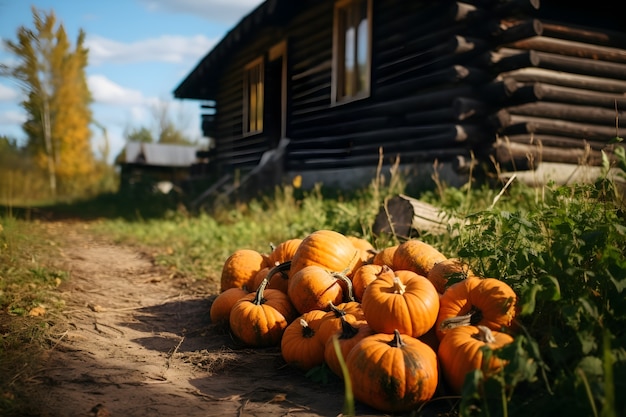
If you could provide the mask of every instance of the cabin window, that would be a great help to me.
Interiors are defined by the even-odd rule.
[[[371,21],[372,11],[371,0],[343,0],[337,2],[335,6],[334,21],[333,68],[332,98],[334,103],[344,102],[369,96],[370,88],[371,40]]]
[[[247,65],[244,69],[244,134],[260,133],[263,129],[263,106],[264,98],[263,94],[264,88],[264,83],[263,58],[261,57]]]

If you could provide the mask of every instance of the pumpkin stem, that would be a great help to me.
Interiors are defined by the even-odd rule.
[[[400,295],[404,294],[405,290],[406,290],[406,285],[404,285],[398,276],[394,276],[393,281],[393,292]]]
[[[345,294],[344,295],[343,300],[344,302],[351,301],[355,301],[353,293],[353,289],[352,282],[344,273],[334,272],[332,272],[332,276],[335,278],[344,282],[347,289],[347,293]]]
[[[471,325],[471,320],[474,313],[470,312],[464,315],[451,317],[446,319],[441,322],[440,327],[440,331],[445,331],[450,330],[457,327]]]
[[[346,314],[345,310],[341,309],[334,305],[332,301],[329,301],[328,303],[330,311],[332,311],[334,314],[336,318],[338,318],[346,315]]]
[[[477,327],[479,331],[479,334],[475,337],[479,340],[485,343],[492,343],[496,342],[496,340],[491,330],[487,327],[483,325],[478,325]]]
[[[300,324],[302,327],[302,337],[307,338],[311,338],[315,335],[315,331],[310,327],[308,323],[305,319],[301,318],[300,320]]]
[[[394,338],[389,342],[389,346],[399,348],[405,345],[405,342],[402,340],[401,335],[398,329],[394,329]]]
[[[345,317],[345,312],[340,318],[341,322],[341,326],[342,330],[340,336],[339,334],[339,339],[350,339],[354,337],[358,334],[359,330],[359,329],[348,322]]]
[[[254,297],[253,303],[257,305],[263,304],[264,300],[263,297],[263,293],[273,275],[277,273],[281,273],[289,269],[291,265],[291,261],[287,261],[283,263],[278,265],[277,265],[269,270],[266,276],[261,282],[256,292],[255,299]]]

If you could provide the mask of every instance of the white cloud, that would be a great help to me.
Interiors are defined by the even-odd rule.
[[[188,37],[176,35],[163,35],[159,37],[146,39],[129,43],[124,43],[96,35],[88,36],[85,43],[89,50],[90,64],[113,63],[161,62],[176,63],[182,63],[196,60],[208,52],[216,43],[216,39],[210,39],[202,35]]]
[[[103,75],[92,75],[88,77],[88,85],[95,102],[104,104],[123,105],[132,105],[143,104],[146,100],[140,91],[131,89],[125,88],[115,83]]]
[[[200,16],[208,20],[233,25],[264,1],[258,0],[141,0],[146,6],[148,10],[155,11],[161,11],[179,13],[186,13]]]
[[[9,110],[0,112],[0,124],[5,125],[11,125],[20,126],[26,121],[27,117],[25,112],[16,110]]]
[[[6,101],[9,102],[15,102],[18,98],[20,95],[19,91],[6,86],[7,85],[0,84],[0,102]]]

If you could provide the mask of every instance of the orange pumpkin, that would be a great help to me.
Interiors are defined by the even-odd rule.
[[[415,272],[420,275],[427,277],[434,265],[448,258],[440,252],[434,247],[418,239],[411,239],[400,244],[395,251],[393,257],[393,270],[409,270]]]
[[[452,390],[457,394],[461,393],[467,374],[472,371],[480,369],[487,378],[502,370],[507,362],[491,354],[489,362],[484,363],[482,349],[486,347],[495,350],[513,342],[513,337],[508,334],[491,330],[485,326],[470,326],[453,327],[443,338],[439,344],[438,353],[444,378]]]
[[[436,324],[437,333],[440,341],[446,331],[458,325],[483,325],[493,330],[498,331],[511,326],[516,313],[517,296],[511,287],[503,281],[493,278],[481,278],[474,276],[450,285],[442,295],[440,301],[440,308]]]
[[[297,317],[297,312],[286,294],[278,290],[270,289],[265,289],[268,282],[266,279],[255,293],[251,293],[238,301],[231,310],[229,322],[232,333],[246,345],[257,347],[278,346],[286,327]]]
[[[303,239],[297,238],[292,238],[282,242],[273,249],[268,256],[268,263],[270,267],[273,267],[291,260]]]
[[[427,278],[432,282],[439,293],[443,294],[447,286],[450,279],[464,279],[470,276],[474,276],[474,274],[467,263],[458,258],[448,258],[435,264],[428,273]]]
[[[413,272],[405,270],[399,271],[394,271],[385,266],[377,279],[370,283],[363,294],[362,307],[366,319],[374,331],[382,333],[393,333],[396,329],[403,334],[407,334],[413,337],[418,337],[426,333],[435,323],[439,309],[439,295],[433,285],[428,279]]]
[[[346,236],[351,241],[355,248],[359,251],[362,264],[366,264],[371,263],[376,253],[376,250],[372,244],[368,240],[354,236]]]
[[[365,319],[360,320],[350,314],[339,316],[341,328],[326,339],[324,351],[324,360],[328,367],[338,376],[343,380],[343,373],[335,347],[332,338],[336,337],[338,341],[340,353],[345,361],[351,349],[364,338],[373,334],[375,334]]]
[[[218,294],[211,305],[210,310],[210,314],[211,322],[215,324],[229,326],[229,321],[230,313],[235,303],[250,293],[246,289],[233,287],[226,290]]]
[[[352,283],[353,291],[355,300],[360,302],[361,301],[366,288],[370,283],[376,279],[383,269],[382,265],[371,264],[363,265],[355,271],[351,279]]]
[[[266,288],[279,290],[287,294],[288,288],[288,262],[276,265],[274,268],[267,267],[263,268],[256,274],[253,282],[251,291],[256,291],[261,284],[266,278],[269,282]]]
[[[318,336],[318,331],[322,318],[327,312],[320,310],[313,310],[303,314],[288,325],[283,334],[281,341],[281,354],[286,363],[299,369],[306,371],[324,363],[324,345]]]
[[[350,280],[344,275],[334,272],[330,272],[320,266],[314,265],[310,265],[303,268],[293,275],[288,280],[288,296],[299,313],[302,314],[308,311],[319,309],[322,310],[327,308],[329,302],[336,304],[342,303],[347,296],[346,302],[352,295],[352,288]]]
[[[331,336],[341,330],[342,324],[342,316],[350,322],[360,321],[365,319],[360,303],[353,301],[339,304],[335,306],[331,301],[328,305],[329,312],[328,310],[322,318],[318,332],[320,340],[325,344]]]
[[[267,257],[263,255],[259,252],[251,249],[238,249],[229,256],[223,264],[221,276],[221,284],[220,291],[224,291],[229,288],[245,288],[250,291],[253,288],[255,275],[262,269],[267,266]]]
[[[386,413],[400,413],[412,410],[431,399],[436,391],[439,376],[437,358],[435,353],[430,347],[419,340],[406,335],[402,335],[396,330],[391,334],[379,333],[364,338],[352,348],[346,359],[346,364],[352,383],[353,394],[356,399],[376,409]]]
[[[349,277],[355,269],[359,267],[362,263],[359,252],[345,235],[331,230],[318,230],[305,237],[298,247],[292,259],[289,274],[290,278],[299,271],[308,266],[314,265],[333,272],[340,272]]]
[[[393,269],[393,260],[395,252],[399,245],[395,245],[386,247],[381,250],[377,252],[372,261],[373,264],[380,265],[386,265]]]

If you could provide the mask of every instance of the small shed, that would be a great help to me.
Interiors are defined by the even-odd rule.
[[[190,178],[192,168],[197,162],[197,153],[200,149],[196,146],[137,142],[128,142],[116,159],[116,164],[120,166],[120,186],[122,190],[132,188],[140,184],[147,186],[159,187],[163,191],[169,192],[172,186],[179,185]]]
[[[316,181],[327,171],[329,181],[346,181],[359,177],[370,180],[379,164],[390,165],[399,158],[403,166],[433,166],[435,161],[452,174],[463,176],[478,166],[497,173],[532,171],[545,164],[599,166],[602,150],[611,156],[620,123],[626,116],[626,24],[612,1],[598,0],[592,4],[559,0],[468,0],[464,1],[346,0],[266,0],[242,19],[195,67],[173,92],[176,98],[199,100],[202,104],[204,133],[216,140],[212,170],[216,179],[234,173],[252,173],[273,179],[301,175],[304,181]],[[271,166],[261,168],[263,161],[271,161]],[[254,181],[271,186],[274,181]],[[431,177],[418,171],[416,176]]]

